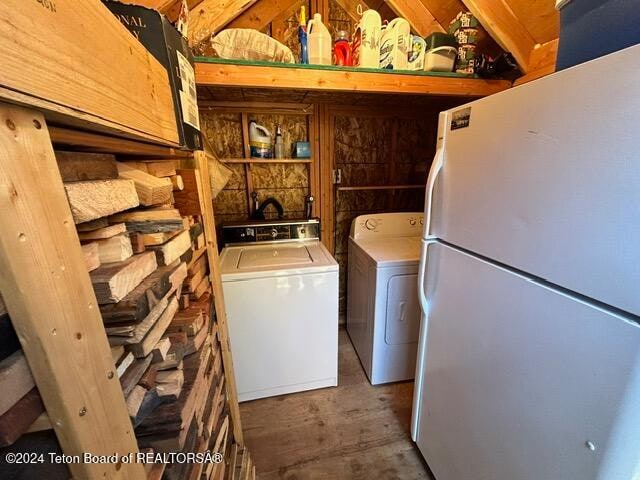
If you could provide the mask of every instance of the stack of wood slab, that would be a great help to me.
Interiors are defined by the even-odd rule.
[[[172,160],[120,161],[109,155],[70,152],[57,152],[61,172],[72,172],[63,176],[71,208],[78,226],[78,236],[91,261],[87,261],[91,279],[103,319],[117,374],[120,379],[128,410],[134,427],[140,426],[142,434],[152,432],[170,432],[166,425],[176,426],[175,411],[187,418],[196,405],[196,396],[190,392],[201,379],[210,354],[209,319],[211,289],[203,230],[200,218],[186,214],[175,208],[174,193],[185,189],[184,183]],[[102,201],[100,197],[113,198],[120,196],[113,189],[114,185],[121,190],[127,185],[129,201],[116,204]],[[178,440],[184,441],[186,430],[175,435]],[[97,193],[90,194],[98,185],[100,189]]]
[[[218,463],[167,465],[163,478],[215,479],[252,477],[248,454],[240,460],[245,466],[240,477],[235,476],[237,451],[234,439],[210,279],[208,247],[204,233],[199,177],[195,169],[179,169],[172,160],[119,161],[112,155],[57,150],[56,156],[89,273],[110,345],[115,372],[119,378],[130,417],[141,448],[150,448],[157,452],[218,452],[224,455],[224,462]],[[0,424],[0,447],[12,444],[25,433],[51,430],[51,425],[5,308],[0,300]]]

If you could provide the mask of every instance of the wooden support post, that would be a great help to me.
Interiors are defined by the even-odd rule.
[[[320,210],[322,235],[322,241],[326,248],[333,254],[335,249],[335,240],[334,236],[335,226],[335,190],[333,182],[333,170],[335,167],[333,151],[334,131],[334,117],[330,112],[329,106],[324,105],[318,105],[319,115],[318,121],[320,141],[319,142],[320,148],[319,152],[320,190],[322,193],[319,206]]]
[[[213,289],[214,301],[218,326],[218,335],[221,345],[222,355],[225,372],[227,393],[233,425],[235,441],[242,447],[244,444],[236,384],[231,349],[228,331],[226,310],[222,285],[217,238],[216,233],[207,156],[204,152],[198,151],[193,153],[195,162],[201,178],[199,197],[202,203],[202,214],[206,241],[210,275]]]
[[[31,370],[64,453],[82,456],[85,451],[96,455],[129,454],[138,451],[121,388],[115,373],[110,350],[67,200],[44,118],[41,114],[22,108],[0,103],[0,289]],[[90,464],[81,462],[68,465],[75,479],[136,479],[145,478],[142,464]]]

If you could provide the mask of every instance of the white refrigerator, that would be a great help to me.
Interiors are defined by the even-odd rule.
[[[634,47],[446,112],[440,115],[438,148],[427,186],[424,233],[419,278],[419,295],[423,313],[418,356],[411,435],[438,480],[640,480],[640,160],[640,46]]]

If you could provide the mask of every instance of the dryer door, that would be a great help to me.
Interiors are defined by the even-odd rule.
[[[401,344],[414,343],[418,341],[420,321],[420,309],[418,301],[417,288],[417,274],[410,274],[408,275],[397,275],[390,278],[387,287],[387,302],[385,336],[385,342],[390,345],[397,345]]]

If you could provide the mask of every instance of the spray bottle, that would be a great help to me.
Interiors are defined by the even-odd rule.
[[[306,18],[306,7],[303,5],[301,8],[299,16],[298,37],[300,44],[300,64],[309,64],[308,55],[307,41]]]

